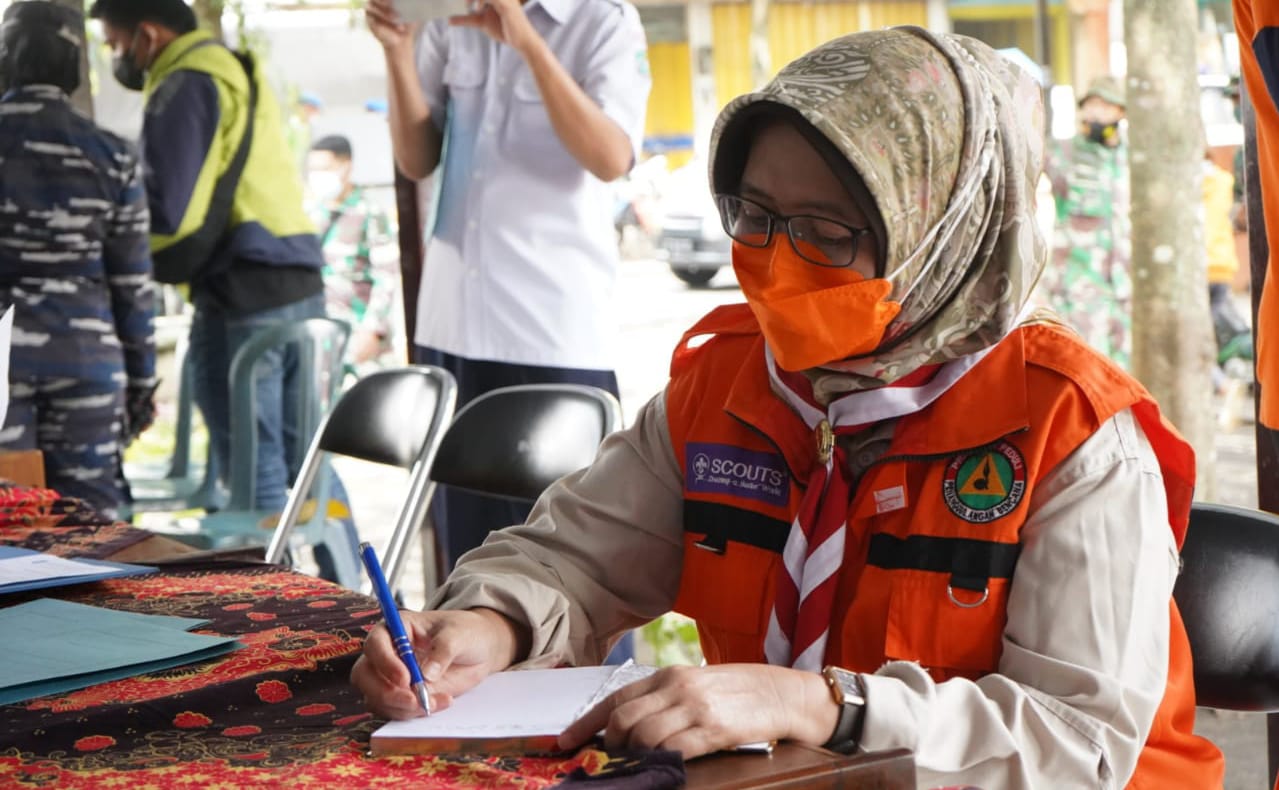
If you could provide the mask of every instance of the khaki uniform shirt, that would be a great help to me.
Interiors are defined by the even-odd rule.
[[[1004,790],[1056,787],[1122,788],[1133,771],[1164,692],[1169,658],[1169,603],[1179,564],[1157,459],[1131,412],[1123,410],[1037,485],[1022,534],[1022,551],[1010,595],[999,670],[976,681],[954,679],[938,684],[917,664],[891,661],[866,678],[867,703],[861,749],[907,748],[914,752],[920,787],[962,783]],[[676,597],[683,556],[682,479],[670,439],[662,393],[643,408],[632,427],[606,438],[593,465],[554,484],[539,500],[526,524],[492,534],[483,546],[467,554],[430,603],[431,608],[490,607],[528,626],[533,638],[528,665],[598,664],[618,634],[669,611]]]

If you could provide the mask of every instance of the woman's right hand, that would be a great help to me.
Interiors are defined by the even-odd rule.
[[[389,0],[366,0],[365,13],[367,25],[374,36],[389,54],[407,48],[411,48],[417,25],[410,25],[403,22]]]
[[[513,623],[492,609],[400,612],[428,687],[432,710],[448,708],[455,696],[470,689],[490,674],[505,669],[513,663],[520,643]],[[351,671],[351,680],[364,694],[366,707],[377,716],[392,719],[411,719],[421,715],[421,708],[411,688],[408,670],[395,652],[385,625],[379,625],[368,634],[363,653]]]

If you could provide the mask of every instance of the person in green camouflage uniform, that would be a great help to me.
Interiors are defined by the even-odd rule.
[[[324,274],[327,316],[348,322],[352,329],[347,355],[347,365],[358,373],[387,364],[391,357],[395,311],[400,302],[399,254],[390,221],[385,212],[351,182],[352,153],[350,143],[344,136],[329,136],[315,142],[308,156],[308,187],[325,259]]]
[[[1080,130],[1072,139],[1054,147],[1045,166],[1057,205],[1052,264],[1044,273],[1042,287],[1052,307],[1094,347],[1127,369],[1131,362],[1131,264],[1128,151],[1118,128],[1126,107],[1122,88],[1114,78],[1102,77],[1093,81],[1079,103]]]

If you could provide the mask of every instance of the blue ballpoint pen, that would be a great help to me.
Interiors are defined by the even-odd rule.
[[[408,635],[399,614],[398,607],[387,583],[383,571],[372,546],[366,541],[359,545],[362,559],[383,613],[385,622],[397,654],[406,666],[410,675],[411,687],[428,717],[432,714],[425,680],[422,675]]]

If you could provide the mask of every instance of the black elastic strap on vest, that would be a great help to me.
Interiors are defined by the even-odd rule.
[[[684,530],[689,533],[706,535],[695,544],[701,548],[721,554],[725,551],[729,540],[749,545],[780,554],[784,548],[790,528],[790,523],[748,510],[717,503],[685,499],[684,504]]]
[[[884,534],[876,534],[871,537],[867,563],[888,570],[921,570],[951,574],[950,585],[955,588],[979,592],[986,590],[990,578],[1012,578],[1020,550],[1020,544],[957,538],[946,538],[917,535],[902,539]]]
[[[252,55],[246,52],[230,51],[247,73],[249,88],[249,98],[246,125],[234,157],[216,183],[202,225],[193,233],[161,251],[153,253],[154,276],[157,281],[164,283],[189,283],[209,276],[230,265],[231,261],[219,259],[227,256],[222,248],[227,242],[231,212],[235,196],[249,153],[254,134],[258,91]],[[194,46],[192,50],[209,45],[216,45],[215,41],[206,41]]]

